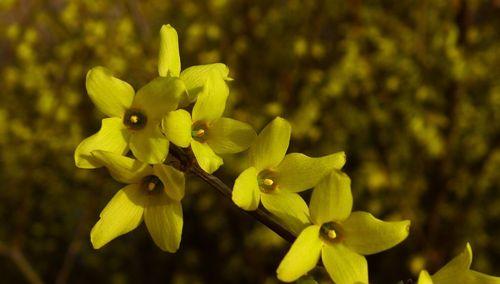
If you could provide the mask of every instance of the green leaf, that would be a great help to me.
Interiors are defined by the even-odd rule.
[[[164,77],[168,76],[179,77],[181,66],[179,51],[178,36],[176,30],[172,26],[168,24],[169,25],[163,25],[160,31],[160,47],[158,61],[158,72],[160,76]]]
[[[133,230],[141,223],[144,209],[143,209],[146,201],[145,196],[140,190],[140,186],[137,184],[131,184],[118,191],[102,211],[100,215],[100,219],[94,226],[91,231],[91,243],[95,249],[99,249],[118,236],[125,234]]]
[[[183,215],[181,203],[176,201],[170,200],[168,198],[163,192],[162,194],[149,197],[144,213],[144,219],[149,232],[156,245],[164,251],[171,252],[176,252],[180,246],[183,224]]]
[[[410,225],[410,221],[408,220],[395,222],[385,222],[376,218],[369,213],[357,211],[352,213],[342,224],[344,231],[344,244],[354,251],[360,254],[367,255],[377,253],[391,248],[406,239],[409,233]]]
[[[224,111],[226,103],[229,93],[229,89],[226,83],[222,78],[218,78],[214,76],[208,76],[206,80],[204,85],[203,90],[200,94],[193,108],[192,114],[192,118],[193,122],[202,121],[209,123],[221,117]]]
[[[330,276],[335,283],[344,284],[342,283],[351,284],[368,284],[368,266],[365,257],[356,253],[340,243],[335,244],[328,244],[322,247],[322,260],[325,267]]]
[[[180,201],[184,197],[185,191],[185,177],[183,172],[179,171],[172,167],[164,164],[155,164],[153,167],[154,173],[162,182],[164,186],[164,190],[167,195],[172,199],[176,201]]]
[[[205,143],[201,143],[197,141],[193,140],[191,143],[191,147],[193,152],[200,167],[205,171],[210,174],[214,172],[223,164],[223,160],[213,152],[209,145]]]
[[[133,131],[130,140],[130,148],[135,157],[139,160],[146,163],[151,164],[155,164],[162,163],[166,158],[168,154],[169,142],[166,138],[161,132],[158,126],[149,125],[141,130]]]
[[[315,224],[320,225],[327,222],[336,221],[341,221],[345,219],[350,215],[352,208],[353,200],[350,185],[350,179],[346,174],[334,169],[330,174],[325,177],[314,189],[310,201],[310,208],[311,218]]]
[[[135,92],[132,86],[127,83],[126,82],[114,77],[112,73],[107,69],[103,67],[95,67],[88,72],[86,78],[86,88],[89,96],[98,109],[110,117],[115,117],[122,118],[125,112],[132,104]]]
[[[280,192],[264,193],[261,196],[262,203],[265,208],[280,219],[286,226],[296,234],[300,233],[304,228],[311,223],[309,217],[309,210],[304,200],[297,194],[284,191],[278,191]]]
[[[158,122],[169,112],[174,110],[177,108],[179,100],[185,91],[185,87],[180,79],[171,77],[157,77],[151,81],[139,90],[132,104],[132,108],[143,111],[146,115],[148,120],[147,124]]]
[[[249,160],[251,165],[255,167],[258,171],[265,169],[276,167],[283,159],[288,148],[291,132],[291,127],[287,120],[280,117],[277,117],[264,128],[255,140],[249,150]]]
[[[257,209],[260,201],[260,195],[261,195],[257,179],[257,171],[254,167],[250,167],[241,173],[236,180],[233,188],[232,195],[232,199],[235,204],[241,208],[248,211],[252,211]]]
[[[248,149],[257,136],[254,129],[249,124],[228,118],[219,118],[213,122],[208,131],[207,138],[207,142],[214,151],[215,153],[222,154],[228,154],[237,153]]]
[[[229,69],[225,64],[219,63],[213,63],[215,64],[199,65],[190,67],[182,71],[180,75],[181,80],[184,82],[187,90],[187,95],[180,103],[181,106],[185,106],[195,101],[203,89],[203,87],[209,76],[218,80],[222,80],[220,83],[228,84],[224,82],[230,80],[228,77]]]
[[[304,229],[293,243],[290,249],[281,262],[277,270],[277,276],[279,280],[286,282],[291,282],[296,280],[314,268],[318,262],[323,244],[319,236],[320,226],[313,225]]]
[[[174,111],[170,112],[163,118],[162,122],[162,126],[163,132],[168,140],[180,147],[184,147],[185,148],[189,146],[192,140],[192,136],[191,132],[192,128],[192,122],[190,114],[186,110],[181,109]]]
[[[345,163],[345,152],[339,152],[327,156],[316,158],[312,158],[300,153],[292,153],[285,156],[282,162],[278,165],[277,170],[278,174],[277,181],[281,189],[293,192],[300,192],[311,188],[317,185],[319,181],[332,171],[334,169],[340,170]]]
[[[102,120],[102,125],[100,130],[95,134],[83,140],[77,147],[74,154],[75,165],[80,168],[91,169],[101,167],[103,164],[96,160],[90,153],[95,150],[100,150],[112,152],[120,154],[125,154],[128,150],[128,142],[130,138],[130,134],[123,124],[122,120],[118,118],[107,118]]]
[[[106,167],[107,167],[114,179],[120,182],[127,183],[139,183],[144,177],[153,174],[153,169],[149,165],[134,159],[118,154],[110,152],[97,150],[92,152],[92,156],[98,161]]]

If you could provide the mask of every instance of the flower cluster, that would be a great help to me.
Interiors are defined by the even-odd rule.
[[[117,237],[135,229],[143,220],[155,244],[164,251],[175,252],[180,246],[183,224],[182,201],[185,190],[185,177],[183,172],[167,164],[170,142],[191,152],[199,167],[208,174],[212,174],[223,165],[223,159],[218,155],[242,152],[248,149],[248,166],[235,180],[231,198],[237,206],[247,211],[264,210],[273,215],[296,238],[277,270],[277,277],[284,282],[296,281],[315,267],[320,259],[334,283],[368,283],[368,265],[365,256],[387,250],[406,239],[410,230],[410,220],[387,222],[378,219],[366,212],[352,211],[353,203],[350,178],[341,170],[347,160],[343,151],[320,157],[310,157],[300,153],[287,154],[291,133],[291,126],[287,120],[277,117],[257,135],[249,124],[222,116],[230,92],[227,82],[231,81],[228,67],[221,63],[193,66],[181,71],[177,31],[169,25],[164,25],[159,33],[161,39],[158,64],[158,76],[135,92],[131,85],[113,76],[110,71],[102,67],[96,67],[89,71],[86,78],[86,87],[89,96],[99,110],[110,118],[103,119],[100,131],[80,142],[75,152],[75,162],[78,167],[88,169],[106,167],[114,179],[127,185],[117,192],[101,213],[100,218],[91,231],[91,243],[97,250]],[[467,279],[466,283],[498,283],[498,279],[470,270],[471,256],[470,245],[466,251],[431,277],[425,270],[420,274],[419,283],[453,283],[457,279]],[[312,189],[309,206],[299,193]]]

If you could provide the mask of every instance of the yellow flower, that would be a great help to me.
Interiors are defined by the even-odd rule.
[[[97,107],[110,118],[103,119],[101,129],[95,134],[85,139],[78,145],[74,156],[77,167],[90,169],[102,166],[90,153],[95,150],[101,150],[124,154],[130,149],[136,158],[144,162],[153,164],[163,162],[167,156],[169,143],[162,133],[160,127],[161,120],[165,114],[176,109],[180,97],[185,91],[184,85],[179,79],[158,77],[142,88],[134,96],[134,89],[127,83],[112,76],[110,71],[102,67],[97,67],[90,70],[87,75],[86,85],[89,96]]]
[[[327,271],[334,282],[338,284],[368,283],[368,269],[367,262],[364,256],[386,250],[398,244],[408,236],[410,221],[386,222],[377,219],[367,212],[351,212],[353,200],[348,176],[338,170],[334,170],[328,175],[314,188],[310,203],[310,217],[312,222],[301,232],[280,264],[277,270],[278,279],[287,282],[294,281],[315,267],[320,257]]]
[[[278,117],[266,126],[261,132],[249,150],[249,159],[250,167],[243,171],[235,181],[232,199],[239,207],[245,210],[256,210],[261,200],[264,207],[284,222],[292,231],[299,233],[303,228],[305,223],[309,222],[307,205],[297,193],[313,187],[326,175],[333,169],[340,169],[345,163],[345,153],[341,152],[318,158],[312,158],[299,153],[292,153],[285,156],[289,143],[291,131],[291,126],[285,119]]]
[[[256,136],[254,129],[248,124],[229,118],[222,117],[225,107],[227,98],[229,94],[229,90],[223,79],[212,74],[207,77],[202,93],[198,97],[192,112],[192,116],[186,111],[181,109],[168,113],[163,120],[162,125],[166,137],[175,144],[181,147],[191,147],[198,163],[203,170],[209,173],[214,173],[223,163],[223,159],[216,154],[224,154],[237,153],[246,150],[254,140]]]
[[[472,284],[500,284],[500,277],[496,277],[492,276],[472,270],[470,268],[472,261],[472,250],[470,245],[468,242],[465,249],[457,256],[438,271],[434,275],[430,276],[427,271],[423,270],[419,275],[418,284],[453,284],[457,283]]]
[[[160,45],[158,71],[161,76],[179,77],[185,84],[187,92],[181,99],[179,105],[184,106],[188,105],[196,100],[198,96],[201,92],[206,81],[209,76],[214,76],[214,78],[219,78],[225,81],[233,80],[228,77],[229,69],[225,64],[219,63],[192,66],[186,69],[181,72],[181,62],[179,54],[179,49],[178,36],[176,30],[170,25],[163,25],[160,32],[160,36],[161,40]]]
[[[94,248],[99,249],[115,238],[134,230],[144,219],[147,228],[156,245],[166,252],[176,252],[180,245],[183,223],[181,200],[184,195],[185,180],[183,173],[169,166],[162,164],[149,165],[137,160],[106,151],[93,151],[92,156],[97,161],[108,168],[112,176],[120,182],[129,184],[117,192],[101,213],[99,221],[93,227],[91,233],[91,241]]]

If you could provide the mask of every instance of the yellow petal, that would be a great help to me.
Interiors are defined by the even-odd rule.
[[[278,217],[290,230],[296,234],[300,233],[304,228],[310,224],[309,214],[309,210],[304,200],[297,194],[283,191],[272,193],[265,193],[261,195],[261,198],[263,206],[274,215]]]
[[[369,213],[358,211],[352,213],[342,224],[345,236],[344,244],[354,251],[360,254],[367,255],[377,253],[391,248],[406,239],[409,233],[410,225],[410,220],[391,222],[385,222],[376,218]]]
[[[159,123],[163,117],[169,112],[175,110],[181,97],[185,92],[185,87],[183,83],[180,79],[171,77],[157,77],[151,81],[139,90],[132,104],[132,108],[143,111],[147,117],[148,123],[153,122]]]
[[[227,98],[229,94],[229,89],[225,81],[221,78],[211,75],[213,76],[208,76],[202,91],[199,95],[197,100],[193,108],[192,114],[192,118],[193,122],[201,121],[210,122],[221,117],[224,111],[226,103]]]
[[[183,216],[181,203],[177,201],[171,200],[163,193],[158,195],[150,196],[148,204],[145,209],[144,214],[144,219],[149,232],[156,245],[166,252],[176,252],[180,246],[183,224]]]
[[[163,132],[168,140],[178,146],[186,148],[190,145],[192,138],[191,130],[192,122],[190,114],[186,110],[180,109],[175,111],[170,112],[163,118],[162,122],[162,126]]]
[[[145,202],[145,195],[141,193],[140,189],[138,184],[131,184],[118,191],[106,206],[100,215],[100,219],[91,230],[91,241],[94,248],[99,249],[118,236],[125,234],[136,228],[141,223],[142,219]]]
[[[160,31],[160,45],[158,61],[158,69],[159,75],[163,77],[170,76],[178,77],[180,73],[181,68],[181,64],[179,52],[178,36],[176,30],[172,26],[168,24],[169,25],[163,25]]]
[[[271,168],[277,166],[283,159],[288,148],[291,132],[291,127],[287,120],[280,117],[277,117],[264,128],[255,140],[249,151],[249,156],[250,164],[256,168],[259,171],[263,169]]]
[[[220,63],[213,63],[215,64],[199,65],[190,67],[182,71],[180,75],[181,80],[184,82],[186,87],[188,96],[183,99],[180,103],[181,106],[185,106],[195,101],[201,92],[206,81],[208,77],[217,78],[227,81],[229,80],[228,75],[229,71],[228,67],[224,64]],[[225,82],[219,82],[225,84]]]
[[[193,152],[200,167],[205,171],[210,174],[214,172],[223,164],[223,160],[213,152],[209,145],[205,143],[201,143],[197,141],[193,140],[191,143],[191,147]]]
[[[419,276],[417,284],[433,284],[432,278],[426,270],[422,270],[419,275]]]
[[[111,175],[119,182],[128,183],[139,183],[144,177],[152,174],[153,173],[152,169],[149,165],[134,159],[118,154],[110,152],[97,150],[92,152],[92,156],[109,170]]]
[[[319,259],[323,243],[320,238],[319,235],[320,226],[313,225],[304,229],[293,243],[290,249],[281,262],[277,270],[277,276],[279,280],[286,282],[291,282],[296,280],[300,277],[308,272],[315,267]]]
[[[360,284],[364,283],[368,284],[368,266],[365,257],[356,253],[345,246],[341,243],[336,244],[328,244],[322,247],[322,260],[325,267],[330,276],[335,283],[344,284]]]
[[[293,192],[299,192],[317,186],[318,182],[334,169],[340,170],[345,163],[345,154],[343,151],[323,157],[313,158],[300,153],[293,153],[286,155],[281,163],[277,166],[278,177],[277,181],[281,189]]]
[[[117,78],[113,77],[113,74],[107,69],[103,67],[95,67],[88,72],[86,78],[86,88],[89,96],[98,109],[110,117],[115,117],[122,118],[126,109],[130,108],[134,97],[135,92],[131,85]]]
[[[161,132],[159,126],[149,125],[144,129],[133,131],[130,140],[130,148],[135,157],[139,160],[146,163],[151,164],[155,164],[162,163],[166,158],[168,154],[169,142],[166,138]]]
[[[241,208],[248,211],[252,211],[257,209],[260,201],[260,190],[258,185],[257,176],[257,171],[254,167],[250,167],[241,173],[236,180],[233,188],[232,195],[232,199],[235,204]]]
[[[213,122],[208,131],[207,138],[207,142],[214,151],[215,153],[222,154],[228,154],[237,153],[248,149],[253,142],[257,135],[256,135],[255,131],[249,124],[232,119],[222,117]]]
[[[449,262],[437,272],[432,276],[433,281],[438,284],[445,283],[443,284],[452,283],[456,283],[457,280],[465,277],[466,273],[470,268],[472,260],[472,252],[471,247],[469,243],[467,243],[466,248],[457,256]]]
[[[75,165],[80,168],[91,169],[101,167],[102,163],[98,162],[92,157],[91,152],[95,150],[101,150],[108,151],[120,154],[125,154],[128,150],[128,142],[130,138],[130,134],[123,124],[121,118],[107,118],[102,120],[102,125],[100,130],[95,134],[83,140],[76,149],[74,155]]]
[[[349,177],[344,173],[334,169],[330,174],[325,177],[314,189],[310,201],[310,208],[311,218],[315,224],[321,224],[333,221],[341,221],[347,218],[351,213],[353,201],[352,196]]]
[[[162,182],[164,186],[164,190],[167,195],[172,199],[176,201],[180,201],[184,197],[185,191],[185,178],[183,172],[179,171],[172,167],[164,164],[155,164],[153,167],[154,173]]]

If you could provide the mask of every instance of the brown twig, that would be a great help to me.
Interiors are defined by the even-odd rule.
[[[171,144],[169,152],[180,164],[180,169],[185,172],[188,172],[196,176],[211,186],[229,200],[230,200],[233,205],[236,206],[232,201],[232,189],[215,176],[207,173],[199,167],[191,155],[182,149]],[[296,237],[293,233],[278,222],[273,216],[260,207],[254,211],[243,211],[254,218],[266,226],[284,239],[290,242],[294,241]]]
[[[20,271],[25,277],[28,282],[34,284],[43,284],[43,282],[32,266],[28,261],[24,255],[19,248],[15,247],[10,247],[0,242],[0,253],[10,258],[15,265],[17,266]]]

